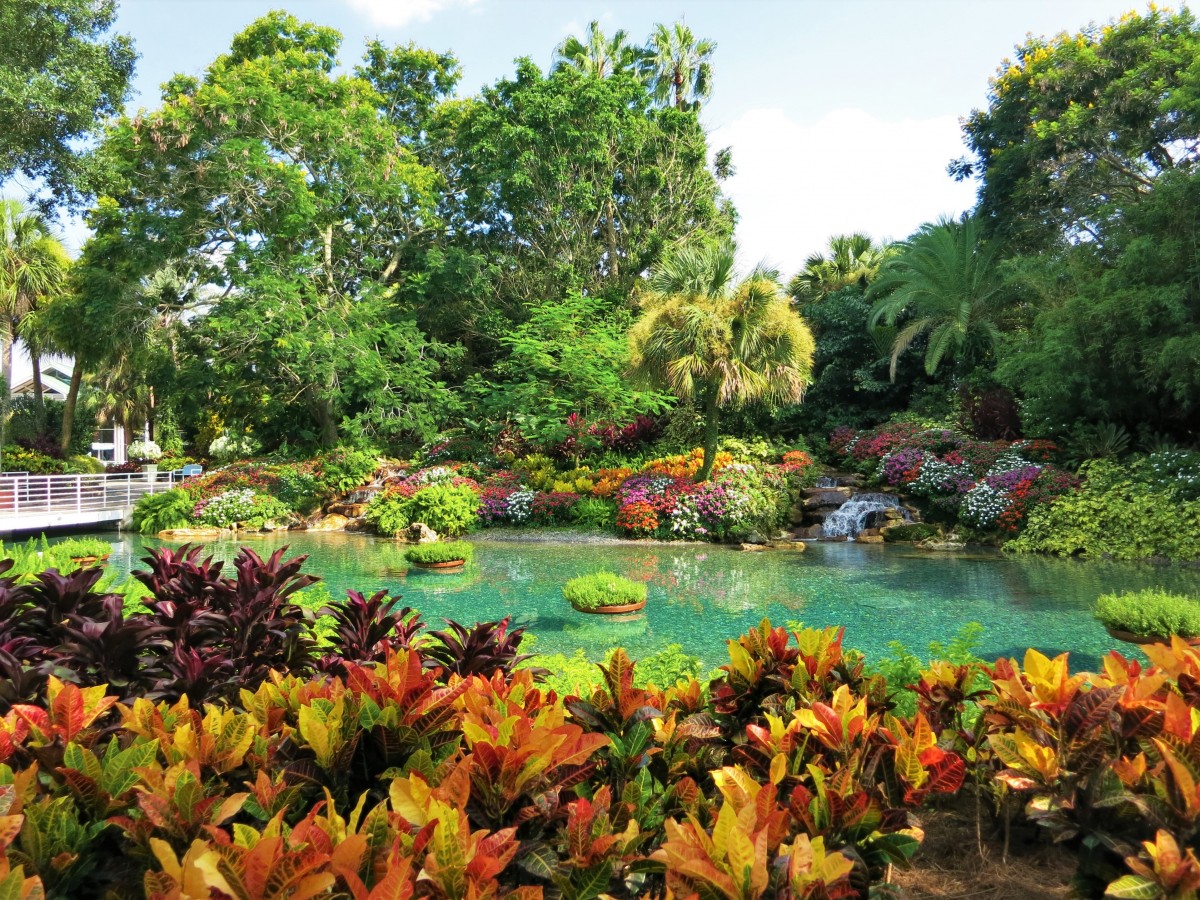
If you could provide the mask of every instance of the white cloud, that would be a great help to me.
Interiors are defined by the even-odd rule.
[[[469,7],[475,5],[480,0],[348,0],[349,6],[364,13],[372,22],[383,27],[398,28],[414,22],[428,22],[434,15],[454,7]]]
[[[945,214],[957,215],[974,204],[974,185],[953,181],[944,171],[948,161],[963,154],[959,123],[952,117],[887,122],[858,109],[835,109],[813,124],[803,126],[778,109],[753,109],[710,136],[710,147],[732,146],[736,175],[724,185],[740,214],[737,236],[743,264],[752,264],[763,259],[780,268],[785,278],[797,271],[810,253],[824,250],[831,235],[862,230],[877,239],[906,237],[921,224]]]

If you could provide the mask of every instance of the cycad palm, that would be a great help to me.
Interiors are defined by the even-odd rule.
[[[657,103],[665,106],[672,104],[678,109],[696,108],[712,94],[712,69],[710,59],[716,48],[716,42],[707,39],[697,40],[691,29],[681,22],[670,26],[658,24],[651,36],[643,67],[652,93]]]
[[[13,339],[23,319],[61,290],[70,261],[65,249],[54,236],[46,219],[38,213],[27,211],[17,200],[2,200],[0,204],[0,365],[6,385],[11,384]]]
[[[815,301],[832,292],[856,284],[865,288],[876,278],[887,256],[887,251],[873,243],[869,236],[859,233],[831,237],[827,253],[817,253],[809,256],[800,272],[795,275],[789,285],[789,293],[800,303]]]
[[[944,359],[952,359],[961,365],[977,352],[993,348],[1000,334],[996,321],[1001,310],[1003,280],[999,272],[996,246],[981,242],[980,222],[966,215],[960,220],[945,219],[923,226],[914,238],[900,245],[867,293],[875,302],[870,324],[896,326],[901,316],[909,316],[894,337],[891,350],[891,374],[894,379],[898,359],[919,335],[929,333],[924,367],[932,376]]]
[[[810,330],[791,305],[778,282],[776,273],[760,268],[740,282],[735,280],[734,249],[729,245],[684,249],[667,258],[651,276],[642,314],[629,333],[633,370],[683,399],[695,399],[705,416],[704,461],[696,481],[705,481],[711,474],[716,452],[721,407],[763,400],[779,403],[797,403],[810,382],[814,344]]]
[[[567,38],[555,49],[554,69],[570,66],[578,69],[585,74],[601,79],[616,74],[632,73],[637,67],[644,51],[627,43],[627,32],[619,29],[610,38],[600,30],[598,21],[594,20],[588,24],[583,40],[573,35]]]

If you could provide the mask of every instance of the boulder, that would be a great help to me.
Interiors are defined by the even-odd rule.
[[[768,546],[772,549],[796,551],[801,552],[807,549],[804,542],[799,540],[790,540],[784,539],[782,540],[772,541]]]
[[[739,550],[746,552],[763,552],[768,549],[765,544],[757,544],[744,542],[739,545]]]
[[[745,543],[757,545],[764,545],[769,542],[762,534],[756,531],[751,531],[746,538]]]
[[[965,549],[965,543],[959,541],[947,539],[948,540],[927,540],[919,542],[915,546],[922,550],[937,552],[948,552],[959,551]]]
[[[348,503],[334,502],[325,507],[326,514],[334,514],[343,516],[349,519],[353,519],[361,517],[364,513],[367,503]]]
[[[883,536],[879,534],[865,534],[861,533],[855,538],[856,543],[870,544],[881,543],[885,542]]]
[[[828,536],[822,535],[817,539],[822,542],[845,542],[849,539],[846,535]]]
[[[812,525],[795,529],[792,533],[793,538],[797,540],[806,540],[817,539],[821,537],[823,532],[823,527],[819,524]]]
[[[306,530],[321,532],[344,531],[349,521],[347,517],[337,514],[331,514],[322,517],[316,521],[309,524]]]
[[[801,525],[805,520],[805,510],[802,504],[796,504],[789,508],[787,516],[789,524],[794,525]]]
[[[433,543],[437,542],[439,538],[438,534],[423,523],[416,522],[410,525],[406,533],[408,541],[414,543]]]
[[[180,528],[161,531],[157,534],[158,539],[173,540],[218,539],[230,532],[225,529],[210,527],[200,527],[198,528]]]
[[[844,504],[850,497],[851,493],[850,489],[822,488],[805,489],[803,504],[806,509],[816,509],[826,507],[836,508]]]

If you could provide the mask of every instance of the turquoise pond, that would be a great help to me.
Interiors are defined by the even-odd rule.
[[[1112,640],[1091,617],[1091,605],[1100,593],[1153,586],[1200,595],[1200,568],[1009,556],[993,550],[934,555],[904,547],[847,543],[812,543],[805,552],[783,551],[748,553],[713,545],[646,543],[512,540],[493,532],[472,536],[477,560],[461,575],[408,571],[403,545],[354,534],[290,533],[252,537],[246,543],[264,555],[282,545],[310,556],[304,570],[321,576],[329,589],[339,594],[347,588],[396,591],[436,627],[441,616],[466,623],[510,616],[529,625],[540,651],[573,653],[578,647],[597,657],[610,646],[623,645],[637,658],[675,641],[710,667],[726,661],[724,642],[767,617],[777,624],[799,621],[811,626],[844,625],[847,643],[875,657],[896,640],[923,654],[930,641],[949,641],[966,623],[979,622],[984,628],[981,656],[1022,654],[1029,645],[1052,654],[1070,650],[1076,666],[1094,667],[1108,649],[1132,649]],[[562,599],[560,587],[569,577],[603,568],[649,583],[649,602],[644,613],[631,616],[595,616],[576,612]],[[91,534],[115,544],[110,566],[122,573],[139,567],[144,548],[162,543],[155,539],[111,532]],[[218,541],[207,546],[217,558],[232,559],[238,544]]]

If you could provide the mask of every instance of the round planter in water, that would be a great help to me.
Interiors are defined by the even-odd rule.
[[[592,614],[615,614],[630,613],[639,611],[646,606],[646,599],[636,603],[619,605],[603,606],[592,609],[584,609],[573,605],[573,608],[580,612]]]
[[[412,562],[411,564],[417,568],[431,570],[440,570],[442,571],[461,568],[465,565],[465,560],[460,559],[458,560],[451,560],[439,562]]]
[[[1118,640],[1136,645],[1159,644],[1169,645],[1171,643],[1170,636],[1152,635],[1139,635],[1105,625],[1106,630],[1110,636]],[[1191,646],[1200,648],[1200,636],[1182,638]]]

